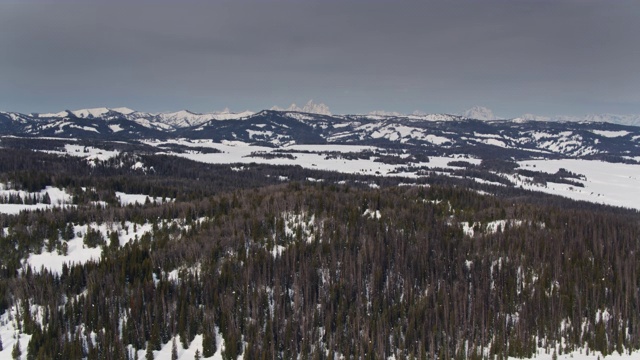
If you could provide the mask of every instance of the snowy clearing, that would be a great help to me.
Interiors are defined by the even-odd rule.
[[[0,204],[0,213],[12,215],[18,214],[23,211],[45,210],[55,208],[63,208],[75,206],[76,205],[70,205],[72,201],[72,196],[63,189],[49,186],[39,192],[29,192],[21,190],[10,190],[8,185],[0,183],[0,198],[9,196],[18,198],[22,200],[33,198],[38,198],[40,199],[46,195],[49,199],[49,203],[23,204]]]
[[[216,143],[209,141],[190,142],[192,141],[157,142],[146,142],[150,145],[158,146],[168,143],[175,143],[186,146],[197,146],[215,148],[221,153],[167,153],[167,154],[186,158],[197,162],[217,164],[243,164],[258,163],[263,164],[301,166],[305,168],[355,174],[379,175],[416,177],[415,173],[398,173],[397,169],[405,165],[386,164],[376,161],[377,157],[373,156],[367,159],[361,159],[327,158],[326,152],[356,153],[366,151],[384,151],[379,148],[368,146],[334,145],[293,145],[276,149],[268,147],[255,146],[239,141]],[[413,165],[431,168],[454,168],[448,165],[449,161],[462,159],[474,164],[480,164],[480,159],[471,159],[455,156],[450,157],[430,157],[430,162],[418,162]],[[261,156],[253,156],[254,153],[267,154],[277,154],[279,150],[286,150],[296,158],[292,159],[282,157],[268,158]]]
[[[195,141],[179,140],[170,142],[188,146],[198,146],[215,148],[222,152],[210,154],[192,153],[188,154],[172,153],[168,154],[204,163],[227,164],[246,164],[255,163],[277,165],[296,165],[311,169],[334,171],[343,173],[386,176],[421,177],[414,172],[403,172],[398,170],[404,165],[387,164],[375,161],[377,157],[351,159],[337,158],[329,158],[323,153],[335,151],[355,153],[363,151],[383,151],[372,146],[329,145],[293,145],[277,149],[250,145],[239,141],[215,143],[209,140]],[[547,187],[524,182],[513,176],[504,176],[523,188],[562,196],[573,199],[636,209],[640,209],[640,165],[616,163],[588,160],[565,159],[563,160],[531,160],[518,162],[521,168],[550,173],[555,173],[561,168],[586,176],[586,181],[582,181],[584,188],[563,184],[548,183]],[[414,166],[430,169],[440,168],[451,169],[448,163],[455,160],[463,160],[478,165],[481,159],[469,158],[463,155],[445,157],[431,156],[428,162],[417,162]],[[561,142],[554,141],[547,144],[549,150],[554,151],[574,145],[569,134],[559,134],[566,137]],[[292,159],[281,157],[269,158],[251,155],[257,152],[262,154],[277,153],[279,150],[287,150],[296,158]],[[544,133],[532,133],[533,137],[543,138],[551,135]],[[158,146],[168,142],[148,142],[149,145]],[[494,143],[496,139],[484,139]],[[478,179],[477,182],[487,182]],[[592,151],[587,148],[584,152]]]
[[[89,164],[95,165],[95,161],[104,161],[112,158],[120,154],[120,151],[114,150],[115,151],[106,150],[89,146],[85,146],[69,144],[66,144],[64,151],[45,150],[41,150],[42,152],[59,155],[66,155],[83,158],[87,160]]]
[[[62,272],[63,264],[83,264],[90,261],[98,261],[102,254],[102,248],[98,246],[94,248],[87,247],[84,243],[83,239],[89,228],[99,231],[108,246],[108,233],[118,231],[119,245],[123,246],[133,240],[141,238],[143,235],[152,231],[152,225],[148,223],[143,225],[134,224],[130,222],[126,222],[123,228],[122,223],[103,224],[99,225],[95,223],[87,225],[74,226],[74,231],[75,237],[67,242],[67,254],[61,253],[56,250],[49,252],[43,251],[39,254],[32,254],[26,259],[25,264],[39,271],[44,268],[54,273],[60,274]]]
[[[627,131],[616,131],[596,130],[592,130],[593,133],[601,136],[610,138],[621,137],[625,136],[629,134],[631,134]]]
[[[565,184],[550,183],[546,186],[532,185],[521,182],[516,184],[524,188],[562,196],[577,200],[581,200],[636,209],[640,210],[640,165],[583,160],[566,159],[564,160],[535,160],[519,162],[521,168],[550,173],[555,173],[561,168],[586,176],[586,181],[579,181],[584,184],[584,188],[577,187]]]
[[[116,192],[116,197],[119,199],[121,206],[134,205],[144,205],[148,201],[152,203],[156,203],[169,202],[173,200],[164,198],[164,201],[162,197],[151,197],[147,195],[141,194],[129,194],[121,192]]]

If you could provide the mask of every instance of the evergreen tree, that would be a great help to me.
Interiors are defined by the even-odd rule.
[[[102,234],[99,230],[88,228],[87,232],[84,237],[83,240],[84,243],[87,247],[94,248],[98,246],[103,245],[105,242],[104,238]]]
[[[69,222],[67,224],[63,233],[63,239],[68,241],[73,239],[75,237],[73,223]]]
[[[12,358],[15,360],[17,360],[21,358],[22,352],[20,346],[20,340],[19,337],[14,346],[12,350]]]
[[[110,232],[109,237],[109,248],[112,250],[117,250],[120,244],[119,241],[119,235],[117,230],[113,230],[115,231]]]
[[[206,329],[203,333],[203,348],[202,355],[205,357],[209,357],[213,356],[217,349],[215,334],[210,331],[210,329]]]
[[[145,358],[145,360],[154,360],[153,347],[150,340],[149,342],[148,340],[147,344]]]
[[[171,356],[171,360],[177,360],[178,358],[178,354],[176,340],[174,336],[172,342]]]

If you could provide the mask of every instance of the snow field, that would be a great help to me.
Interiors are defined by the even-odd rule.
[[[9,185],[0,183],[0,197],[9,196],[17,196],[23,199],[36,196],[43,196],[48,193],[51,204],[0,204],[0,213],[13,215],[18,214],[22,211],[26,211],[43,210],[58,207],[63,208],[71,206],[72,196],[63,189],[49,186],[39,192],[30,192],[19,190],[11,190],[6,188],[10,187]]]
[[[525,189],[543,192],[578,200],[636,209],[640,209],[640,165],[604,162],[591,160],[564,159],[562,160],[531,160],[518,162],[521,168],[550,173],[555,173],[561,168],[586,176],[587,180],[583,181],[584,189],[569,185],[551,183],[546,187],[526,182],[514,176],[503,175]],[[391,176],[419,177],[416,173],[396,172],[403,165],[394,165],[375,162],[375,156],[368,159],[327,159],[321,152],[335,151],[346,152],[359,152],[367,150],[378,150],[374,147],[339,145],[295,145],[281,148],[287,150],[291,150],[297,159],[252,157],[250,153],[258,151],[266,153],[275,152],[273,148],[254,146],[241,142],[231,142],[215,143],[208,141],[193,142],[185,140],[175,142],[188,146],[205,146],[218,149],[222,153],[208,154],[170,154],[205,163],[226,164],[239,164],[259,163],[275,165],[299,165],[306,168],[356,174]],[[480,160],[454,156],[448,157],[430,157],[429,163],[415,163],[419,167],[452,169],[447,163],[454,160],[464,160],[474,164],[479,164]],[[571,147],[571,140],[561,143],[549,143],[549,150],[558,151],[560,147]],[[533,137],[546,137],[545,133],[535,133]],[[157,146],[163,143],[148,143]]]
[[[97,160],[102,161],[107,160],[116,156],[121,153],[118,151],[111,151],[93,147],[88,146],[84,146],[69,144],[65,144],[65,154],[78,157],[83,157],[90,161]]]
[[[567,184],[549,183],[547,187],[525,183],[515,179],[517,186],[521,186],[526,189],[544,192],[573,199],[629,208],[640,210],[640,165],[627,164],[585,160],[566,159],[562,160],[533,160],[519,162],[521,168],[550,173],[555,173],[561,168],[586,176],[586,181],[579,181],[584,184],[584,188],[577,187]]]
[[[119,199],[121,206],[134,205],[144,205],[148,199],[152,203],[156,202],[157,203],[162,203],[164,198],[160,197],[152,197],[142,194],[129,194],[121,192],[116,192],[116,197]],[[165,198],[164,202],[170,202],[174,200]]]
[[[273,148],[257,146],[252,146],[246,143],[237,141],[224,141],[220,143],[214,143],[210,141],[193,142],[185,140],[171,142],[186,146],[198,146],[214,148],[221,151],[220,153],[207,154],[195,153],[168,153],[168,154],[189,159],[197,162],[217,164],[242,164],[259,163],[263,164],[300,166],[311,169],[334,171],[344,173],[390,176],[403,176],[418,177],[412,173],[396,173],[397,169],[403,166],[376,162],[376,156],[366,159],[359,159],[349,160],[341,158],[327,158],[326,153],[331,152],[354,153],[365,151],[374,151],[380,149],[369,146],[333,145],[293,145],[280,148],[280,150],[290,150],[296,159],[279,158],[267,159],[263,157],[253,157],[251,153],[258,152],[263,154],[278,153]],[[460,159],[456,156],[451,157],[430,157],[430,162],[420,162],[413,165],[433,168],[454,168],[447,165],[452,160]],[[159,146],[168,142],[148,142],[149,145]],[[479,159],[463,159],[472,163],[480,163]]]
[[[26,359],[27,351],[27,346],[32,336],[19,332],[19,329],[16,318],[18,309],[18,305],[14,305],[3,314],[0,317],[0,338],[2,342],[3,348],[0,352],[0,360],[9,359],[13,359],[12,354],[13,349],[16,343],[19,341],[21,352],[21,359]],[[34,316],[35,320],[38,321],[37,317]],[[31,315],[35,315],[33,311]]]
[[[388,176],[420,177],[414,172],[398,172],[403,165],[388,164],[376,162],[376,156],[364,159],[327,158],[326,152],[356,153],[364,151],[377,151],[381,149],[370,146],[330,145],[289,145],[277,149],[252,145],[238,141],[225,141],[218,143],[208,140],[192,140],[180,139],[163,142],[159,141],[147,141],[147,145],[158,146],[165,144],[175,144],[194,147],[205,147],[217,149],[220,153],[207,154],[197,153],[168,153],[168,154],[204,163],[221,164],[244,164],[257,163],[275,165],[298,165],[307,168],[353,174]],[[640,209],[640,165],[632,164],[612,163],[590,160],[564,159],[562,160],[531,160],[519,162],[520,168],[553,173],[561,168],[587,176],[583,188],[564,184],[550,183],[546,186],[530,183],[520,176],[502,175],[524,189],[543,192],[578,200],[636,209]],[[84,157],[91,161],[108,159],[117,155],[118,151],[109,151],[96,148],[67,144],[63,154]],[[438,168],[451,169],[448,163],[454,160],[464,160],[477,165],[481,160],[453,155],[446,157],[430,156],[430,161],[425,163],[420,162],[412,165],[429,169]],[[560,133],[561,141],[550,141],[547,145],[549,151],[557,151],[574,146],[570,133]],[[0,212],[14,214],[24,210],[31,210],[49,208],[43,205],[12,205],[0,204]],[[132,204],[144,204],[147,196],[134,194],[122,194],[120,198],[123,205]],[[278,157],[270,159],[259,156],[251,156],[255,152],[263,154],[277,153],[277,150],[288,150],[296,159]],[[543,139],[553,135],[542,132],[530,134],[532,138]],[[613,134],[602,132],[601,136],[627,136],[621,132]],[[482,140],[499,146],[498,140],[490,138]],[[435,142],[447,140],[433,138]],[[487,182],[477,178],[476,182]],[[142,163],[134,165],[142,168]]]

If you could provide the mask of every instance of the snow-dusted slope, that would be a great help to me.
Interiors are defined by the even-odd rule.
[[[564,115],[548,116],[544,116],[532,114],[524,114],[518,118],[514,119],[515,120],[544,121],[553,121],[576,122],[595,122],[616,124],[634,126],[640,126],[640,115],[634,114],[621,115],[617,114],[592,114],[581,116],[570,116]]]
[[[402,121],[402,120],[425,121],[439,122],[440,121],[449,121],[464,120],[464,117],[458,115],[444,114],[437,114],[439,113],[429,114],[416,113],[410,114],[400,114],[392,112],[379,111],[375,111],[366,115],[358,115],[350,116],[351,118],[355,118],[377,120],[397,120]]]
[[[246,111],[238,113],[233,113],[227,110],[222,112],[200,114],[185,110],[181,110],[181,111],[169,113],[161,113],[156,115],[155,118],[158,121],[176,128],[190,127],[200,125],[208,121],[215,120],[230,120],[243,118],[252,115],[254,112]]]
[[[172,126],[177,128],[198,125],[212,119],[211,115],[207,114],[200,114],[196,113],[186,110],[181,110],[181,111],[169,113],[162,113],[157,115],[158,120],[164,123]]]
[[[80,110],[71,111],[72,114],[80,118],[97,118],[103,116],[113,110],[111,110],[103,107],[103,108],[82,109]],[[130,111],[128,108],[126,111]],[[118,112],[116,111],[114,110],[114,112]]]
[[[73,116],[80,118],[90,119],[99,118],[111,113],[123,115],[127,115],[136,111],[125,107],[114,108],[112,109],[104,107],[100,107],[98,108],[92,108],[75,110],[71,111],[67,110],[56,113],[47,113],[33,114],[37,117],[42,118],[62,118],[66,117]]]
[[[324,143],[404,147],[433,154],[452,153],[465,153],[481,156],[499,153],[501,157],[521,159],[546,157],[550,158],[567,157],[574,158],[597,157],[611,161],[637,161],[640,157],[640,128],[599,122],[502,120],[477,120],[458,115],[440,114],[424,114],[398,115],[381,112],[368,115],[325,115],[311,112],[266,110],[254,114],[250,112],[234,113],[227,111],[216,113],[199,114],[185,110],[169,113],[154,114],[134,111],[126,108],[94,108],[32,117],[14,113],[0,114],[0,135],[31,136],[66,138],[112,140],[167,139],[171,138],[208,139],[219,141],[241,141],[258,145],[280,146],[294,144],[320,144]],[[477,118],[494,117],[488,109],[478,108],[466,115]],[[323,106],[309,102],[304,108],[292,107],[297,109],[328,113]]]
[[[183,110],[175,112],[159,113],[152,113],[136,111],[126,107],[111,108],[101,107],[99,108],[80,109],[71,111],[67,110],[55,113],[49,113],[33,114],[33,118],[44,119],[60,118],[60,119],[72,117],[83,119],[87,119],[104,120],[127,119],[149,128],[164,129],[174,129],[199,125],[210,120],[227,120],[244,118],[253,114],[250,110],[237,113],[232,112],[227,109],[221,112],[216,112],[200,114],[187,110]],[[10,113],[17,119],[22,114]],[[29,116],[22,115],[23,118]]]
[[[174,112],[152,113],[136,111],[126,107],[109,108],[105,107],[98,107],[75,110],[68,110],[52,113],[36,113],[28,115],[11,112],[0,112],[0,113],[17,119],[32,118],[40,119],[74,117],[86,119],[97,119],[107,117],[121,116],[131,120],[138,119],[144,119],[151,122],[158,121],[176,128],[200,125],[211,120],[226,120],[244,118],[255,113],[250,111],[244,111],[235,113],[226,109],[220,112],[198,113],[187,110],[182,110]],[[640,114],[590,114],[582,116],[568,115],[558,115],[546,116],[527,113],[511,120],[520,121],[549,121],[572,122],[601,122],[634,126],[640,126]],[[327,105],[309,100],[306,104],[300,107],[294,103],[287,108],[275,106],[270,110],[297,112],[322,115],[333,115]],[[425,120],[440,119],[443,115],[423,113],[417,111],[411,114],[405,114],[380,110],[366,114],[371,117],[383,117],[424,118]],[[480,120],[495,120],[504,119],[494,114],[491,109],[481,106],[475,106],[463,112],[461,117]]]

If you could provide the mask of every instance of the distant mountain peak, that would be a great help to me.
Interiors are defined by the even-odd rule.
[[[406,115],[398,112],[381,110],[380,110],[376,110],[368,113],[368,115],[375,116],[403,116]]]
[[[640,126],[640,115],[636,114],[629,114],[625,115],[615,114],[592,114],[580,116],[574,115],[564,115],[544,116],[528,113],[522,115],[514,120],[543,121],[551,121],[574,122],[585,122],[608,123],[632,126]]]
[[[324,115],[332,115],[328,106],[323,103],[315,103],[313,100],[309,100],[302,108],[293,103],[287,108],[285,109],[278,106],[274,106],[269,110],[280,111],[290,111],[310,113]]]
[[[471,119],[482,120],[495,120],[499,118],[494,115],[492,110],[482,106],[474,106],[463,113],[463,117],[464,116]]]

